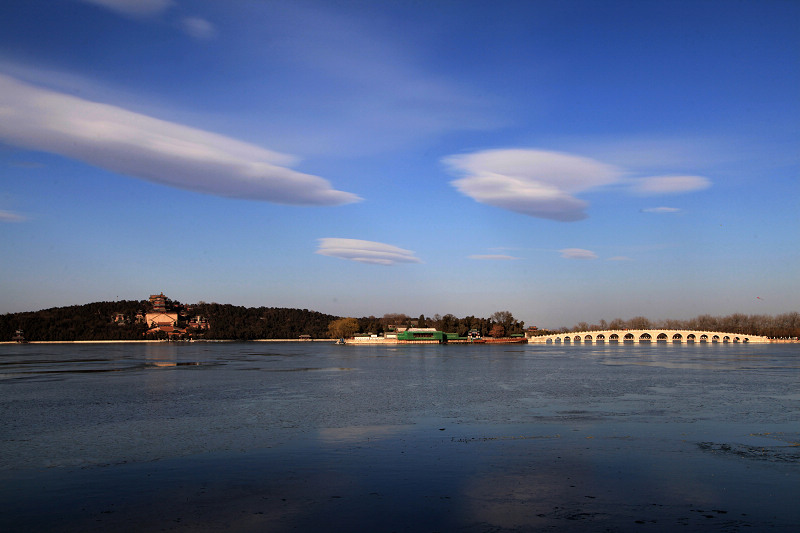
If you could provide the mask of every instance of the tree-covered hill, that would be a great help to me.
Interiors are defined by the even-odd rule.
[[[138,312],[151,312],[152,306],[148,300],[138,301],[97,302],[88,304],[48,309],[32,312],[15,313],[0,315],[0,341],[10,341],[18,329],[23,330],[25,338],[30,341],[128,340],[143,340],[149,327],[134,320]],[[207,319],[211,327],[205,331],[195,332],[194,337],[221,340],[282,339],[295,339],[302,335],[309,335],[315,338],[327,338],[328,324],[339,317],[303,309],[273,308],[262,307],[253,308],[213,303],[201,303],[188,306],[170,300],[171,312],[177,312],[182,316],[179,325],[184,325],[187,318],[199,315]],[[124,320],[118,324],[114,319],[117,314],[124,314]]]
[[[200,315],[208,319],[211,328],[205,334],[206,339],[238,339],[242,340],[263,339],[296,339],[303,335],[309,335],[313,338],[328,338],[328,324],[339,317],[303,309],[258,307],[252,308],[216,303],[201,303],[191,306],[191,315]]]
[[[22,329],[27,340],[53,341],[98,340],[143,340],[147,327],[143,324],[136,324],[132,319],[139,311],[149,308],[149,301],[116,301],[114,302],[98,302],[81,305],[53,308],[32,312],[25,312],[0,315],[0,340],[5,341],[11,340],[17,329]],[[113,321],[115,313],[121,313],[130,319],[127,323],[118,324]]]

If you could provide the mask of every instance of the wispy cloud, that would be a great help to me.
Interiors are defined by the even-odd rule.
[[[534,217],[566,222],[581,220],[587,218],[587,202],[576,197],[578,193],[611,185],[626,186],[632,192],[640,194],[665,194],[691,192],[709,187],[711,183],[708,179],[700,176],[662,176],[638,178],[626,178],[630,171],[592,159],[568,153],[531,149],[498,149],[448,157],[444,161],[455,173],[465,176],[451,182],[459,191],[477,201]]]
[[[498,260],[502,261],[509,260],[518,260],[519,258],[514,256],[498,254],[490,255],[470,255],[469,258],[476,260]]]
[[[174,0],[79,0],[83,2],[97,5],[127,16],[140,17],[154,15],[163,12],[175,4]]]
[[[413,251],[407,250],[391,245],[383,243],[363,240],[339,238],[320,238],[317,254],[365,263],[383,265],[392,265],[396,263],[421,263],[420,259],[415,256]]]
[[[681,212],[681,208],[667,207],[656,207],[652,208],[647,208],[641,209],[641,212],[647,213],[664,214],[672,214]]]
[[[17,222],[22,222],[27,220],[27,218],[23,216],[13,212],[4,210],[0,210],[0,222],[12,223]]]
[[[97,103],[29,85],[0,74],[0,140],[30,149],[56,153],[116,172],[179,188],[226,197],[261,200],[284,204],[307,205],[339,205],[361,200],[354,194],[333,189],[326,179],[286,168],[295,161],[292,157],[224,136],[136,113],[110,105]]]
[[[598,257],[595,253],[589,250],[577,248],[568,248],[559,250],[562,258],[570,259],[574,259],[587,260],[597,259]]]
[[[671,194],[690,192],[706,189],[711,186],[711,182],[707,178],[700,176],[683,175],[681,176],[661,176],[642,178],[635,181],[633,187],[635,192],[648,195]]]
[[[683,168],[706,169],[717,165],[721,162],[730,162],[738,159],[740,150],[731,151],[732,139],[711,138],[698,135],[693,136],[683,134],[678,137],[662,136],[643,136],[639,134],[632,137],[616,137],[604,135],[600,138],[594,137],[570,138],[565,140],[574,151],[590,157],[596,157],[621,168],[638,169],[640,173],[656,175],[673,172],[675,168]]]
[[[397,21],[381,10],[344,8],[335,2],[248,2],[253,15],[261,18],[258,34],[248,35],[248,50],[254,62],[291,66],[290,70],[277,72],[280,78],[258,90],[266,97],[255,112],[268,108],[271,121],[265,128],[286,146],[302,145],[304,153],[342,154],[357,155],[428,143],[432,137],[451,132],[494,129],[510,123],[510,112],[504,100],[461,80],[451,72],[426,65],[429,52],[426,48],[426,39],[406,39],[396,33]],[[303,89],[292,93],[274,92],[271,86],[279,87],[297,78]]]
[[[205,40],[214,38],[217,34],[216,27],[207,20],[197,17],[185,17],[180,22],[182,29],[189,35],[198,39]]]

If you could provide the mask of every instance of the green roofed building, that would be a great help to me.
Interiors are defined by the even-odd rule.
[[[411,328],[397,334],[397,340],[400,342],[412,342],[435,343],[443,343],[447,342],[447,334],[443,332],[435,330],[434,328]]]

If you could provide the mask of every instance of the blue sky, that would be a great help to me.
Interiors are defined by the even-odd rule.
[[[0,6],[0,264],[2,313],[117,299],[142,299],[157,291],[187,303],[203,300],[240,305],[308,308],[341,316],[445,314],[486,316],[506,309],[530,326],[553,327],[642,315],[655,319],[738,312],[773,314],[800,309],[800,164],[800,3],[791,1],[651,1],[427,2],[400,1],[5,0]]]

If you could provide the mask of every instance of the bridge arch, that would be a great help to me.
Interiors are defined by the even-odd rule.
[[[769,338],[762,336],[746,335],[712,331],[690,330],[650,329],[636,329],[632,330],[600,330],[554,334],[550,335],[531,336],[526,339],[531,343],[572,344],[597,342],[602,343],[608,342],[645,343],[654,341],[680,343],[684,342],[693,343],[767,343],[772,342]]]

